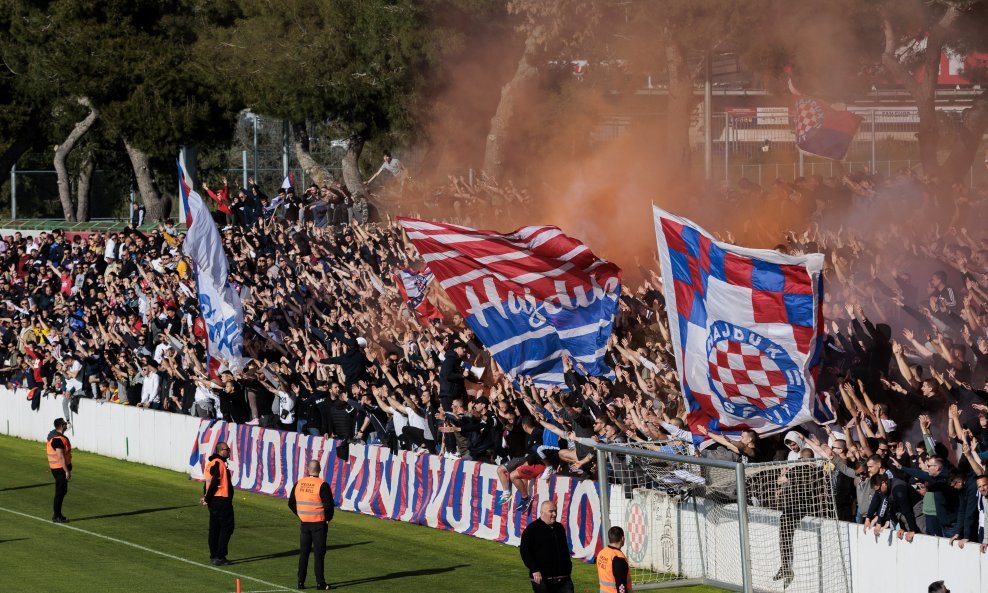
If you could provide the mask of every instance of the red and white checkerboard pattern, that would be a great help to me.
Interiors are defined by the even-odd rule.
[[[646,539],[646,520],[643,508],[637,501],[632,501],[629,506],[627,514],[626,527],[626,536],[628,544],[628,550],[629,554],[639,559],[643,556],[647,542]]]
[[[822,125],[824,114],[822,110],[815,100],[801,99],[797,100],[796,129],[796,135],[801,139],[810,132],[818,128]]]
[[[708,358],[709,370],[712,383],[721,396],[737,404],[751,404],[763,409],[778,405],[786,398],[787,382],[783,373],[772,359],[766,356],[756,347],[727,339],[719,341],[711,351]]]

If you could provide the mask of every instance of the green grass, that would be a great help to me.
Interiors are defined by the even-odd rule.
[[[63,511],[72,521],[67,527],[50,523],[53,484],[41,444],[0,435],[0,510],[0,588],[2,592],[90,593],[137,592],[213,593],[234,591],[235,573],[241,577],[244,592],[294,589],[298,544],[298,523],[283,500],[252,493],[237,492],[235,503],[236,525],[228,556],[234,564],[219,570],[208,565],[207,532],[208,510],[197,505],[202,486],[182,474],[79,452],[73,455],[75,469]],[[448,532],[339,511],[330,527],[326,568],[328,581],[346,591],[463,592],[528,592],[527,575],[516,548]],[[575,562],[573,575],[577,593],[597,591],[594,567]],[[682,593],[711,593],[719,590],[703,587],[673,589]],[[106,537],[137,544],[145,550],[110,540]],[[314,585],[310,564],[309,586]]]

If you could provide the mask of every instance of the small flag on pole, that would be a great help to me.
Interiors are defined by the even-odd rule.
[[[282,189],[286,189],[294,188],[294,179],[293,174],[291,171],[285,178],[281,186]]]
[[[853,113],[837,110],[822,100],[801,94],[795,89],[790,79],[789,86],[793,99],[790,114],[793,121],[797,147],[805,153],[833,160],[842,160],[846,155],[863,118]]]

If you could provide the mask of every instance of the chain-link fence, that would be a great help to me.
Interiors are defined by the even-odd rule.
[[[846,172],[872,171],[889,177],[903,170],[920,171],[919,146],[916,138],[919,122],[916,110],[905,108],[850,108],[863,119],[842,165],[831,160],[801,155],[796,146],[787,107],[759,107],[755,108],[732,109],[725,113],[712,114],[711,132],[712,164],[712,178],[734,185],[743,178],[761,184],[776,180],[789,181],[808,175],[832,176],[838,174],[842,166]],[[963,181],[971,187],[988,180],[988,170],[981,161],[979,149],[974,164]],[[705,139],[702,126],[694,129],[691,139],[695,150],[702,151]],[[961,108],[945,108],[948,117],[958,116]]]

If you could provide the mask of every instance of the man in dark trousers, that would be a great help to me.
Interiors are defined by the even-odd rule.
[[[56,523],[68,523],[69,521],[62,513],[62,504],[68,489],[68,483],[71,477],[72,463],[71,445],[69,439],[64,434],[69,424],[62,418],[54,420],[54,429],[47,435],[46,449],[49,467],[55,480],[55,490],[52,521]]]
[[[210,559],[212,564],[218,566],[230,565],[232,563],[227,559],[228,545],[235,527],[233,504],[233,488],[227,462],[230,455],[230,446],[222,441],[217,443],[214,454],[210,456],[204,469],[204,494],[200,501],[202,505],[208,507],[210,516],[208,541],[210,550]]]
[[[529,571],[534,593],[574,593],[574,587],[571,577],[572,566],[571,555],[564,526],[556,521],[557,509],[553,501],[542,502],[538,519],[528,525],[521,536],[520,551],[522,559]]]
[[[288,506],[300,521],[300,554],[298,564],[298,589],[304,589],[310,551],[314,551],[315,561],[314,570],[317,582],[316,590],[330,590],[331,586],[326,583],[324,572],[324,560],[326,549],[328,522],[332,520],[335,506],[330,486],[320,477],[321,465],[318,460],[311,460],[307,468],[307,476],[301,479],[294,485],[289,498]]]
[[[452,400],[457,399],[465,400],[467,395],[465,384],[465,370],[462,363],[466,352],[466,346],[461,342],[451,342],[448,346],[439,372],[439,398],[444,411],[452,411]]]

